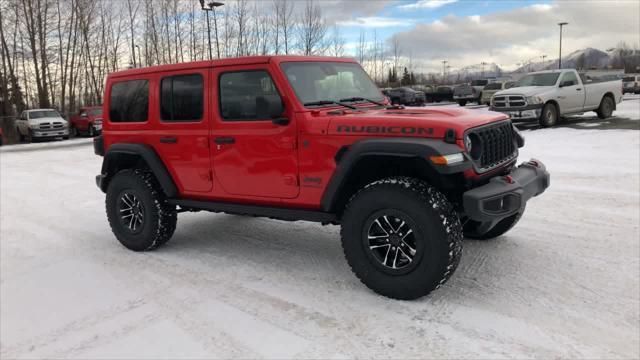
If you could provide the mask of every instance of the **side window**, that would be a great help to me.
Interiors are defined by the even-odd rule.
[[[574,83],[572,84],[577,86],[578,82],[577,78],[573,72],[568,72],[564,74],[562,80],[560,84],[565,84],[565,83],[570,81]],[[570,85],[566,85],[564,86],[568,86]]]
[[[199,121],[202,119],[204,98],[203,81],[203,77],[199,74],[192,74],[188,75],[179,75],[163,78],[161,82],[161,94],[160,99],[161,120],[166,121]]]
[[[110,122],[145,122],[148,118],[149,91],[148,80],[132,80],[114,83],[111,88],[109,111]]]
[[[23,120],[27,120],[27,115],[25,111],[23,111],[20,116],[20,119]]]
[[[283,104],[280,96],[268,72],[259,70],[261,71],[250,71],[230,72],[221,74],[219,80],[219,91],[220,113],[223,120],[230,121],[270,120],[275,117],[280,116],[284,110]]]

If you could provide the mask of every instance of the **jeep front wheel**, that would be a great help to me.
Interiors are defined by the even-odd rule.
[[[121,243],[130,250],[139,251],[151,250],[167,242],[171,237],[176,228],[177,215],[175,206],[169,204],[153,174],[147,171],[137,169],[135,170],[124,170],[117,173],[109,183],[106,196],[106,210],[109,223],[114,234]]]
[[[393,177],[371,183],[351,198],[342,218],[342,244],[346,259],[355,274],[367,287],[380,294],[391,298],[407,300],[422,297],[446,282],[456,269],[460,258],[462,247],[462,228],[456,212],[443,194],[428,184],[418,179],[405,177]]]

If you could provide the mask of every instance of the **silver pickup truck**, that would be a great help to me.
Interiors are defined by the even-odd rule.
[[[514,87],[497,92],[491,99],[491,110],[506,113],[514,120],[530,120],[539,121],[541,126],[548,127],[555,125],[560,117],[568,115],[580,114],[589,111],[595,111],[599,118],[603,119],[611,116],[616,107],[622,100],[622,82],[618,80],[609,81],[592,78],[585,74],[580,74],[572,69],[562,69],[536,72],[528,74],[518,80]]]

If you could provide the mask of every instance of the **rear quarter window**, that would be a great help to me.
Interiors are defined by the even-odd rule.
[[[200,74],[190,74],[188,75],[179,75],[163,78],[161,82],[161,119],[164,121],[198,121],[202,120],[204,99],[203,78]]]
[[[109,118],[111,122],[146,122],[148,118],[149,96],[149,85],[148,80],[132,80],[128,81],[123,81],[114,83],[111,88],[109,108]]]

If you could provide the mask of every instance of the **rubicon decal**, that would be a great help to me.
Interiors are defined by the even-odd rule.
[[[337,128],[337,132],[348,133],[366,133],[389,134],[417,135],[433,134],[434,130],[433,128],[414,127],[408,126],[360,126],[338,125]]]

